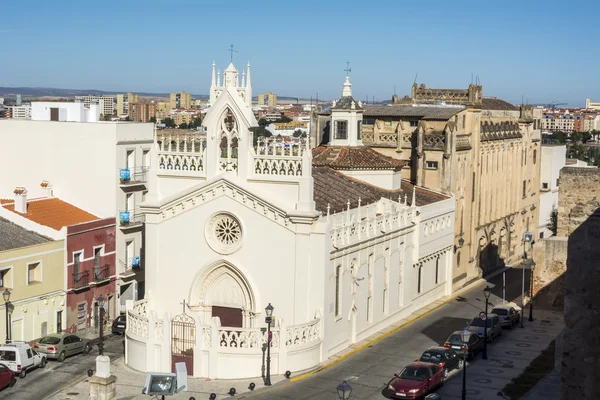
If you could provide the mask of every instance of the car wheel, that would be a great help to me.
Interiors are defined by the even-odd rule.
[[[15,377],[13,376],[10,381],[9,386],[10,387],[14,387],[17,381]]]
[[[19,375],[20,378],[23,379],[26,377],[27,373],[25,369],[22,369]]]
[[[45,368],[47,361],[45,357],[43,358],[42,359],[40,366],[41,368]]]
[[[65,352],[63,350],[59,355],[57,359],[59,362],[63,362],[65,360],[66,356]]]
[[[83,354],[88,354],[91,350],[92,348],[90,344],[89,343],[85,345],[82,351]]]

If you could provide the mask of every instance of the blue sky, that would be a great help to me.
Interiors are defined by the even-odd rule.
[[[222,71],[229,62],[228,46],[232,43],[240,51],[233,56],[238,69],[251,61],[254,94],[269,91],[286,96],[334,98],[341,94],[347,60],[351,63],[354,98],[391,99],[395,84],[398,95],[408,94],[416,74],[419,82],[438,88],[467,88],[473,74],[478,75],[486,96],[497,96],[512,102],[520,102],[523,95],[530,103],[558,101],[581,106],[587,96],[600,102],[599,1],[560,2],[556,1],[361,1],[226,1],[182,0],[175,2],[147,0],[107,1],[30,0],[9,2],[3,5],[0,17],[0,34],[3,44],[0,56],[0,86],[32,86],[121,91],[169,92],[183,90],[197,94],[208,94],[212,60]]]

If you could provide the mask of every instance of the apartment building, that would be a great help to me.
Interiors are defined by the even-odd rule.
[[[129,117],[132,121],[141,122],[149,122],[151,118],[156,118],[156,114],[157,110],[156,103],[152,102],[144,101],[139,102],[130,102],[128,106],[128,113]]]
[[[4,302],[0,307],[2,313],[8,312],[8,320],[9,331],[7,335],[5,322],[0,324],[0,337],[4,338],[8,336],[10,340],[32,342],[50,333],[60,332],[64,330],[66,322],[66,295],[64,289],[65,272],[64,267],[65,254],[64,240],[54,240],[24,228],[0,217],[0,285],[3,289],[8,289],[11,293],[7,311]]]
[[[600,102],[593,102],[589,99],[586,99],[586,104],[585,108],[588,109],[600,110]]]
[[[151,149],[154,144],[154,124],[129,122],[73,123],[49,121],[27,121],[2,119],[0,123],[0,139],[3,143],[5,154],[0,160],[0,170],[9,171],[0,182],[0,198],[10,197],[16,187],[27,187],[30,198],[43,197],[56,197],[101,219],[119,217],[115,234],[116,291],[119,299],[116,305],[117,310],[124,310],[126,299],[136,300],[144,297],[144,245],[143,238],[144,220],[138,210],[147,193],[146,173],[151,161]],[[22,148],[27,148],[27,157],[23,157]],[[41,186],[40,181],[46,181],[45,187]]]
[[[117,94],[117,98],[116,109],[117,115],[121,115],[128,114],[128,104],[140,101],[139,95],[128,92],[127,94]]]
[[[99,106],[101,116],[112,116],[115,112],[115,106],[114,97],[112,96],[102,95],[104,96],[76,96],[75,99],[78,100],[83,100],[85,107],[89,108],[92,103],[97,103]]]
[[[191,94],[182,91],[178,93],[170,93],[170,109],[178,108],[182,108],[187,109],[191,108],[192,103]]]
[[[31,105],[27,104],[28,105],[6,106],[5,110],[5,118],[9,118],[27,120],[31,120]]]
[[[274,107],[278,106],[277,105],[277,95],[273,93],[269,92],[261,94],[258,94],[257,104],[261,106]]]

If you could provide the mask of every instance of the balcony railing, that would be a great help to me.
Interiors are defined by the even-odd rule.
[[[88,286],[89,282],[89,271],[84,271],[82,272],[72,273],[73,279],[73,288],[76,289],[82,288]]]
[[[121,273],[127,275],[134,273],[142,269],[141,257],[137,256],[139,257],[132,257],[124,261],[125,260],[119,260],[119,262],[123,268],[125,270]]]
[[[106,280],[110,278],[110,268],[107,264],[102,268],[98,269],[94,269],[94,281],[97,282],[101,282]]]
[[[131,211],[120,211],[119,215],[119,219],[120,227],[125,229],[130,228],[134,228],[142,225],[145,221],[145,215],[140,213],[135,213]]]
[[[142,166],[143,167],[131,168],[124,168],[119,170],[119,174],[120,184],[122,187],[135,186],[146,184],[147,178],[148,167]]]

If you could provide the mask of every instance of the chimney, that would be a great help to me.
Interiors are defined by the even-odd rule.
[[[40,185],[42,189],[42,190],[47,198],[51,198],[53,197],[53,193],[52,186],[49,181],[43,180]]]
[[[15,196],[14,201],[14,210],[19,213],[23,214],[27,213],[27,190],[23,187],[17,187],[14,191]]]

